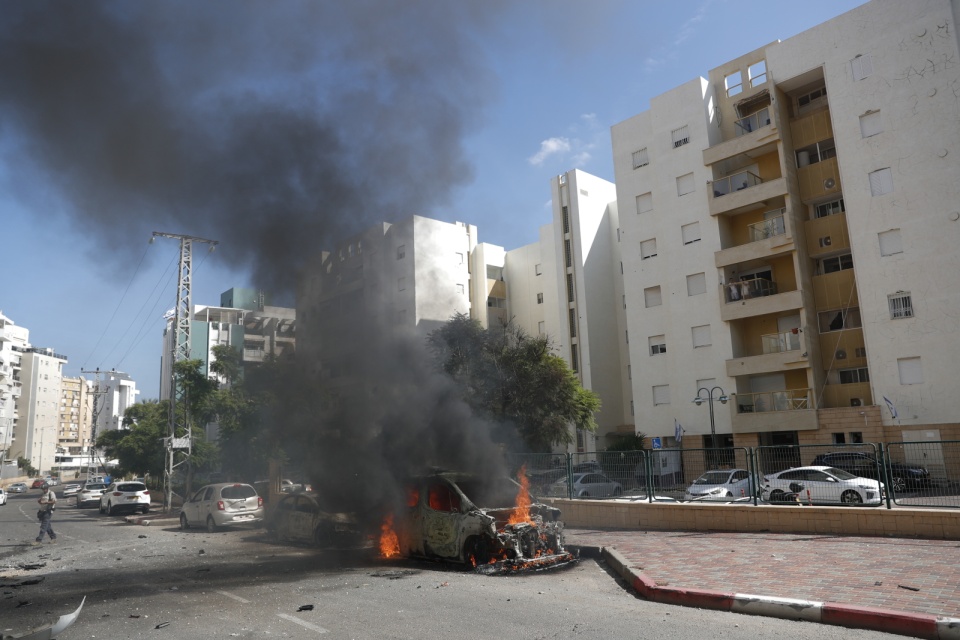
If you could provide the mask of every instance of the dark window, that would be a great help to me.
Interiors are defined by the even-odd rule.
[[[252,486],[243,484],[238,485],[222,487],[221,494],[222,499],[244,499],[257,496],[256,492]]]

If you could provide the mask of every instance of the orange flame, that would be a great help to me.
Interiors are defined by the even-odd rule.
[[[529,491],[529,478],[527,478],[524,464],[518,472],[517,477],[520,487],[516,499],[516,506],[507,523],[508,524],[520,524],[530,522],[530,517],[529,510],[531,503],[531,499]]]
[[[385,517],[381,527],[381,533],[379,542],[379,546],[381,557],[386,558],[392,558],[400,555],[400,550],[398,537],[396,533],[393,529],[393,514],[389,514]]]

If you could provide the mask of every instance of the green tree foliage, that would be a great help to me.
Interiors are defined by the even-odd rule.
[[[646,445],[646,435],[642,433],[636,433],[634,434],[623,434],[617,435],[615,440],[606,449],[606,451],[613,452],[625,452],[638,451],[644,449]]]
[[[545,336],[531,336],[511,323],[485,331],[477,321],[458,313],[440,328],[430,334],[429,343],[440,367],[461,386],[464,398],[478,415],[485,416],[500,427],[497,437],[509,445],[521,443],[530,451],[549,451],[553,445],[566,445],[573,442],[572,427],[589,431],[596,431],[595,413],[600,407],[599,397],[591,391],[584,389],[563,359],[551,353],[549,339]]]
[[[18,468],[22,469],[25,474],[29,477],[33,476],[37,473],[37,469],[33,467],[29,459],[21,456],[17,458]]]

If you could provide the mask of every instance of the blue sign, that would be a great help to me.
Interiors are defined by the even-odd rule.
[[[662,449],[662,445],[661,438],[659,437],[655,437],[651,439],[651,443],[652,449],[657,450]]]

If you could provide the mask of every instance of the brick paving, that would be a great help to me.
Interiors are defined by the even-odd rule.
[[[641,572],[659,585],[818,601],[955,617],[960,617],[960,541],[794,534],[610,530],[567,528],[566,544],[614,548],[630,562],[632,568]]]

